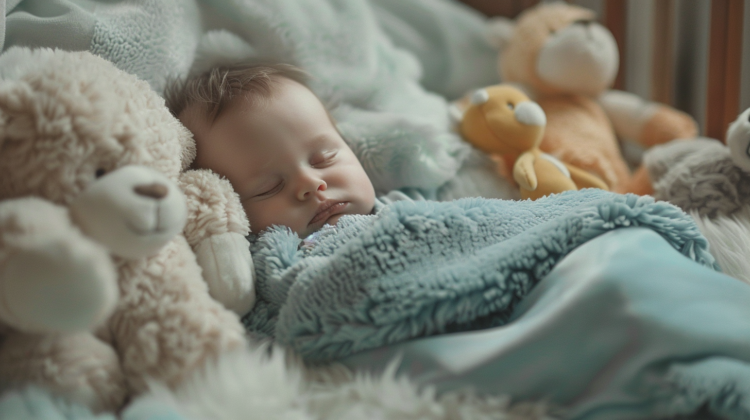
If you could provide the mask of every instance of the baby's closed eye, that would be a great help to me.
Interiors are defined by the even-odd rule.
[[[282,190],[284,185],[283,179],[261,187],[256,189],[242,200],[256,199],[257,200],[271,197]]]
[[[325,150],[323,151],[317,152],[311,157],[310,161],[310,165],[316,168],[320,168],[325,167],[333,163],[338,153],[338,150]]]

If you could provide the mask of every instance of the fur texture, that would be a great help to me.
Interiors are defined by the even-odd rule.
[[[700,138],[688,141],[675,141],[649,150],[644,157],[644,164],[647,169],[653,186],[655,198],[668,201],[678,206],[687,212],[695,212],[700,216],[712,218],[731,215],[750,206],[750,174],[737,166],[733,161],[730,149],[716,140]]]
[[[167,110],[162,99],[143,81],[114,67],[112,63],[86,52],[67,52],[56,50],[31,50],[16,48],[6,53],[2,67],[5,77],[0,83],[0,197],[2,206],[26,196],[41,197],[48,205],[68,208],[85,192],[119,171],[138,165],[158,173],[168,184],[159,186],[166,194],[195,155],[192,136]],[[18,329],[8,329],[0,348],[0,378],[5,386],[36,384],[98,409],[115,409],[122,403],[126,395],[145,391],[145,377],[157,378],[170,386],[176,385],[207,359],[240,345],[244,340],[243,330],[236,315],[211,298],[194,255],[185,237],[179,234],[151,256],[136,259],[112,255],[120,297],[112,315],[101,328],[98,339],[89,333],[84,338],[51,336],[32,338]],[[27,229],[13,232],[25,239],[13,242],[22,245],[47,241],[55,229],[44,228],[45,220],[40,220]],[[135,216],[159,219],[159,203],[144,198],[139,205],[144,211]],[[229,230],[240,230],[232,222],[237,216],[213,214]],[[72,217],[56,224],[72,232],[80,227]],[[155,201],[161,193],[150,184],[141,189]],[[0,252],[0,257],[20,252],[17,248]],[[152,231],[137,233],[147,238]],[[131,203],[122,194],[121,203]],[[125,222],[132,214],[123,212]],[[152,232],[160,231],[158,221]],[[0,266],[8,261],[0,258]]]
[[[326,368],[307,369],[300,361],[281,349],[261,345],[226,355],[218,361],[207,365],[173,391],[154,382],[149,394],[136,401],[128,412],[138,410],[140,405],[166,405],[183,414],[186,419],[246,420],[250,412],[254,418],[311,420],[316,419],[341,420],[389,419],[400,420],[552,420],[549,407],[542,403],[512,403],[508,397],[481,397],[467,391],[446,393],[437,397],[433,389],[419,389],[405,377],[396,377],[392,367],[380,377],[353,373],[336,364]]]
[[[674,206],[645,197],[614,194],[595,189],[568,191],[532,201],[465,199],[447,203],[423,201],[401,201],[386,207],[376,215],[361,215],[342,218],[334,229],[322,231],[313,246],[300,249],[297,235],[283,228],[268,230],[251,245],[257,273],[258,304],[242,319],[250,331],[269,336],[298,352],[306,361],[327,362],[359,352],[420,337],[456,331],[468,331],[505,324],[516,306],[556,264],[578,246],[614,229],[636,226],[652,229],[688,258],[708,267],[715,267],[714,258],[706,251],[707,244],[689,216]]]
[[[724,273],[750,284],[750,210],[745,209],[731,216],[722,216],[712,219],[701,215],[696,210],[691,213],[699,228],[708,241],[710,246],[709,251],[715,256]]]

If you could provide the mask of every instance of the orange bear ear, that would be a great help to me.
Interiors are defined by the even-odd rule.
[[[485,89],[478,89],[471,93],[470,100],[471,104],[476,105],[480,105],[485,103],[489,101],[489,92]]]
[[[459,108],[458,104],[451,103],[448,108],[450,119],[453,124],[457,126],[460,125],[461,121],[463,120],[464,112]]]

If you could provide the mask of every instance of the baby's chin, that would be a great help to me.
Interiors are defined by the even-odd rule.
[[[341,217],[345,215],[345,214],[341,213],[343,214],[338,214],[334,215],[325,222],[325,224],[332,225],[336,225]]]
[[[344,216],[344,214],[338,214],[329,218],[325,221],[317,224],[313,226],[308,226],[307,228],[298,230],[296,232],[299,237],[303,239],[316,232],[323,228],[323,226],[328,225],[336,225],[338,222],[341,216]]]

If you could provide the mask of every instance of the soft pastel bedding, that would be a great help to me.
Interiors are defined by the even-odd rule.
[[[423,385],[435,386],[441,391],[470,387],[486,394],[507,393],[526,399],[547,398],[567,408],[570,418],[591,419],[656,418],[691,413],[707,402],[714,413],[736,419],[749,415],[746,372],[750,374],[749,308],[744,304],[750,297],[748,285],[716,271],[717,267],[692,219],[674,206],[645,197],[615,195],[598,190],[583,190],[526,202],[468,199],[448,203],[397,202],[376,215],[343,218],[335,229],[328,229],[311,244],[300,246],[300,238],[286,229],[271,230],[256,239],[253,247],[259,297],[255,309],[244,318],[250,330],[271,337],[313,362],[340,360],[352,369],[382,371],[391,360],[401,357],[400,370]]]
[[[584,419],[657,418],[694,412],[706,403],[711,414],[728,419],[750,418],[750,347],[747,320],[748,285],[720,273],[693,219],[666,203],[592,190],[565,194],[534,203],[467,199],[448,205],[401,202],[376,215],[346,218],[312,247],[299,249],[299,239],[280,228],[254,241],[260,303],[244,320],[256,335],[272,338],[312,362],[341,361],[352,369],[379,372],[398,355],[398,370],[419,386],[436,388],[439,396],[468,386],[490,396],[505,395],[524,400],[550,400],[565,407],[567,417]],[[462,143],[449,124],[448,101],[474,87],[496,83],[496,51],[484,40],[484,18],[452,1],[347,0],[6,0],[0,46],[27,45],[91,51],[144,79],[161,92],[169,79],[235,60],[281,60],[300,65],[312,74],[314,91],[332,105],[334,117],[380,193],[397,188],[415,188],[431,199],[446,200],[472,196],[516,198],[511,185],[496,176],[491,161]],[[15,407],[15,412],[0,410],[1,420],[41,403],[33,419],[89,419],[79,408],[60,409],[43,394],[32,390],[23,397],[12,395],[0,402],[0,407]],[[258,401],[277,401],[295,415],[277,418],[317,418],[294,400],[262,394],[268,379],[248,376],[262,384],[252,389]],[[125,418],[194,418],[147,404],[138,406]],[[208,395],[216,384],[197,381]],[[450,418],[429,412],[412,418]],[[252,418],[238,409],[239,415],[222,418]],[[542,418],[520,415],[513,419]]]
[[[750,290],[745,283],[693,262],[654,231],[640,226],[610,231],[578,247],[560,261],[514,309],[507,325],[479,331],[456,333],[409,341],[355,354],[342,361],[350,368],[381,372],[394,357],[399,359],[398,370],[420,384],[436,386],[442,392],[470,386],[483,393],[509,393],[523,399],[546,398],[564,407],[568,418],[605,420],[666,418],[693,413],[705,406],[707,412],[726,419],[746,419],[750,414],[750,329],[748,322]]]
[[[403,201],[392,204],[373,216],[344,216],[335,228],[325,231],[312,247],[302,247],[296,234],[285,228],[278,228],[260,235],[251,248],[256,269],[257,300],[254,309],[243,318],[249,329],[293,348],[309,361],[331,361],[360,351],[427,335],[497,326],[507,322],[512,310],[553,267],[573,249],[610,230],[629,227],[646,227],[660,234],[671,246],[699,264],[716,267],[713,257],[707,252],[707,244],[690,217],[674,206],[645,197],[615,194],[593,189],[561,193],[534,201],[493,200],[472,198],[443,203],[424,201]]]
[[[488,84],[498,81],[493,62],[496,53],[483,37],[483,23],[478,14],[450,2],[415,1],[409,4],[383,0],[257,0],[142,0],[134,2],[118,2],[87,0],[12,0],[6,4],[5,49],[15,45],[30,45],[92,51],[149,82],[155,90],[162,91],[169,79],[232,61],[283,61],[301,66],[312,75],[311,87],[324,102],[330,103],[340,130],[362,162],[376,189],[384,193],[397,188],[410,187],[419,188],[432,197],[462,195],[453,191],[454,179],[471,152],[451,129],[446,95],[455,96],[479,84]],[[482,192],[494,197],[503,194],[505,187],[484,179],[492,177],[492,171],[485,171],[485,177],[474,177]],[[420,83],[423,75],[436,92],[427,91]]]

